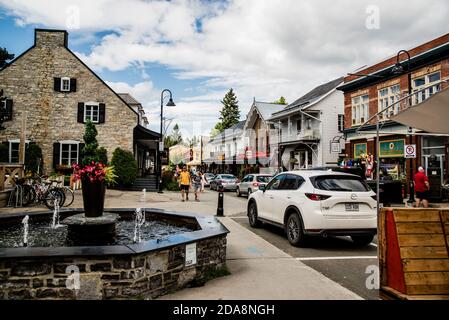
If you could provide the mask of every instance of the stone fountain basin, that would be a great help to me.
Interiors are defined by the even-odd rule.
[[[164,221],[190,226],[193,231],[141,242],[127,245],[77,246],[69,247],[40,247],[0,248],[0,299],[123,299],[141,296],[153,298],[183,288],[193,281],[202,278],[206,272],[224,266],[226,261],[226,237],[229,232],[215,217],[206,217],[191,213],[182,213],[146,208],[147,215]],[[52,214],[51,210],[31,213],[5,214],[0,216],[0,225],[15,222],[27,215],[32,219],[48,219]],[[79,271],[79,288],[67,287],[65,280],[72,276],[68,270],[74,267]],[[116,214],[123,218],[132,219],[135,209],[118,208],[120,209],[105,209],[108,213]],[[187,245],[196,244],[196,263],[192,265],[186,261]],[[63,209],[60,214],[61,220],[69,216],[82,213],[84,209]]]

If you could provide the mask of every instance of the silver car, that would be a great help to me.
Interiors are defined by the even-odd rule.
[[[237,196],[245,195],[249,196],[250,194],[259,190],[259,186],[261,185],[265,185],[271,180],[273,176],[265,174],[247,174],[242,180],[239,184],[237,184],[236,192]]]
[[[228,174],[218,174],[210,183],[210,189],[213,190],[218,190],[221,185],[223,187],[225,191],[230,191],[228,190],[235,191],[237,186],[237,183],[241,182],[234,176],[234,175]]]

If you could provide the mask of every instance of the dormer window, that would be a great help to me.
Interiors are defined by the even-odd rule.
[[[61,86],[60,88],[61,92],[69,92],[70,90],[70,78],[63,77],[65,78],[61,78]]]

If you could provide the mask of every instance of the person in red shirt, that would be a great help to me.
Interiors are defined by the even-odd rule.
[[[414,181],[416,196],[416,207],[419,208],[421,203],[423,204],[424,208],[428,208],[429,204],[429,190],[430,186],[428,180],[428,178],[424,172],[425,171],[423,167],[419,167],[417,173],[415,174]]]

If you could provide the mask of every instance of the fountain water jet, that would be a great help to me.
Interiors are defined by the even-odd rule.
[[[23,218],[22,222],[23,226],[23,246],[26,247],[28,246],[28,241],[29,223],[29,216],[27,215]]]
[[[58,228],[62,226],[60,223],[60,212],[59,201],[60,200],[56,199],[54,201],[54,209],[52,223],[52,229],[54,229]]]
[[[133,238],[134,243],[139,243],[142,241],[141,236],[141,229],[144,224],[146,220],[145,214],[145,210],[140,209],[142,208],[137,208],[135,211],[135,219],[134,236],[134,240]]]

